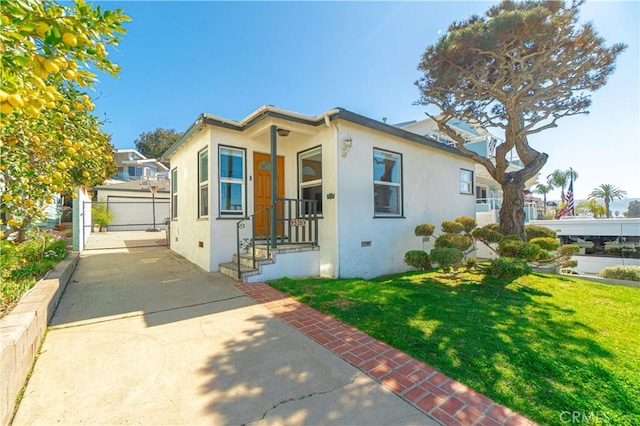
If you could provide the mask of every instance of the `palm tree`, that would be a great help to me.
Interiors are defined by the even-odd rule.
[[[627,196],[626,191],[620,189],[611,184],[602,184],[596,188],[589,194],[588,198],[591,199],[597,198],[598,199],[603,199],[607,218],[611,217],[610,216],[610,211],[609,206],[611,201],[615,199],[621,199]]]
[[[547,176],[547,183],[555,188],[561,188],[561,202],[564,203],[566,202],[566,197],[564,191],[570,180],[576,181],[578,177],[578,173],[571,168],[569,170],[565,171],[557,169],[553,172]]]
[[[541,183],[536,185],[534,192],[544,195],[543,196],[544,213],[546,216],[547,206],[547,194],[553,190],[554,186],[550,184],[544,185],[546,184]]]

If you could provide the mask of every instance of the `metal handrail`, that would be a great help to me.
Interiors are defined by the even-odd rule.
[[[271,248],[277,248],[278,238],[272,239],[272,214],[276,214],[276,223],[281,225],[282,232],[280,238],[281,243],[287,242],[291,244],[318,244],[318,222],[317,201],[291,198],[278,198],[274,203],[240,220],[236,224],[237,250],[237,261],[238,279],[241,279],[241,272],[240,249],[241,245],[240,230],[245,228],[245,221],[251,221],[252,264],[255,270],[256,264],[256,255],[255,244],[256,238],[255,219],[258,214],[265,214],[267,258],[271,258]]]

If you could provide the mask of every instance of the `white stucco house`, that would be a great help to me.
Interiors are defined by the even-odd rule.
[[[503,202],[503,193],[501,187],[481,164],[475,163],[474,168],[475,176],[476,220],[480,226],[498,222],[500,208]],[[465,147],[470,150],[490,159],[494,158],[496,146],[503,142],[499,137],[480,127],[458,120],[451,120],[448,124],[459,134],[466,139]],[[403,129],[430,138],[447,145],[455,146],[455,142],[439,130],[436,122],[431,117],[423,120],[401,123],[396,125]],[[542,200],[529,194],[525,195],[525,221],[528,222],[536,219],[545,212]],[[515,150],[511,150],[506,157],[509,163],[508,171],[515,171],[523,168],[523,165]],[[529,191],[539,181],[537,176],[524,183]]]
[[[405,271],[404,252],[414,249],[430,249],[432,243],[414,235],[415,226],[422,223],[436,224],[462,215],[475,216],[475,165],[454,148],[415,133],[339,108],[314,116],[308,116],[264,105],[239,122],[202,113],[162,158],[170,160],[171,200],[170,248],[206,271],[221,271],[237,277],[240,263],[243,281],[250,282],[286,276],[370,277]]]

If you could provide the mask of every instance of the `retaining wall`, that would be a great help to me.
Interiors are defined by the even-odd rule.
[[[33,365],[39,346],[63,292],[79,260],[79,254],[73,252],[68,258],[61,262],[21,298],[19,302],[11,312],[0,320],[0,424],[5,425],[10,423],[17,398]]]

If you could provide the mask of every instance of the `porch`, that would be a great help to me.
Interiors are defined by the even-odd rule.
[[[220,263],[219,271],[232,278],[245,282],[256,282],[284,276],[319,276],[318,215],[318,200],[277,198],[275,203],[241,220],[236,223],[236,251],[231,262]]]

